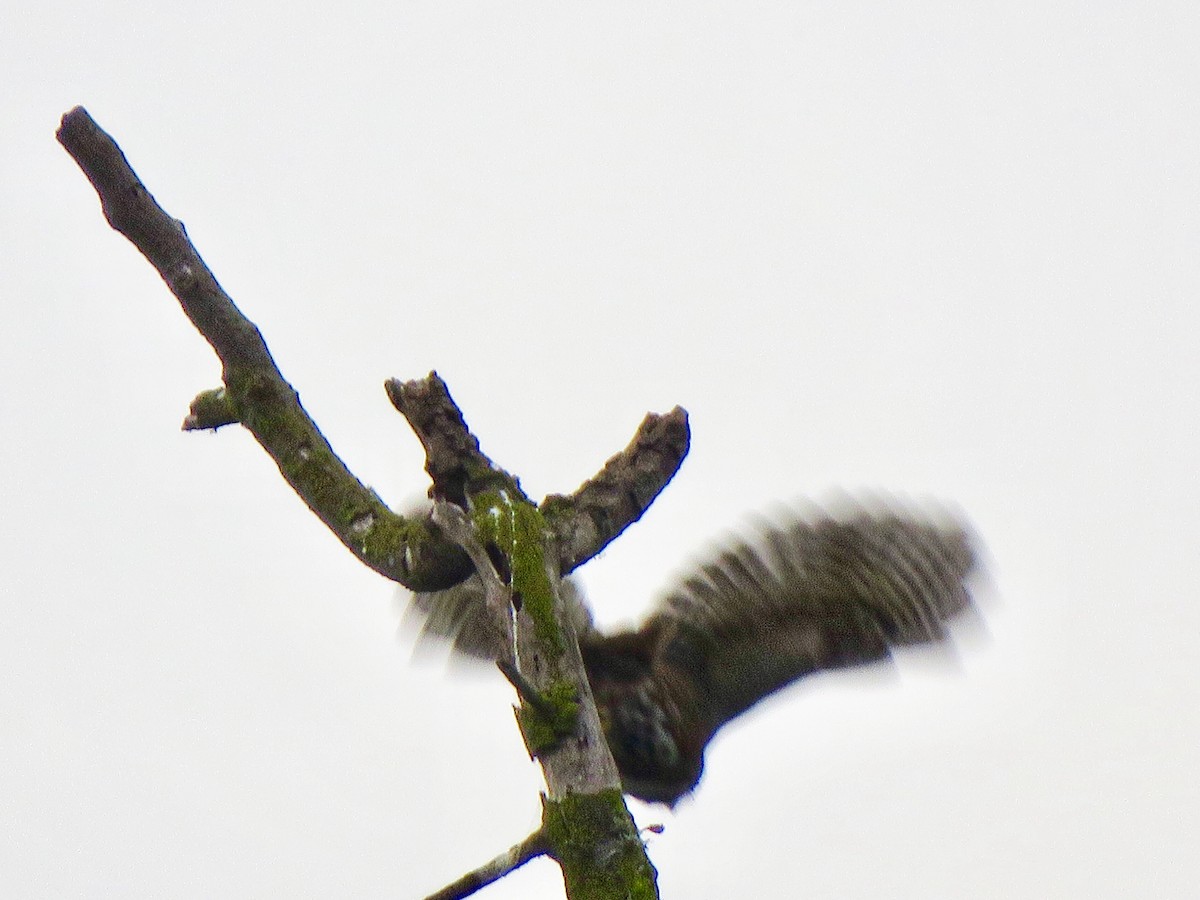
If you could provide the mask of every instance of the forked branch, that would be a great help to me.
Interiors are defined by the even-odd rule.
[[[441,379],[434,373],[419,381],[388,381],[387,392],[425,447],[435,499],[475,513],[474,528],[504,520],[508,545],[500,547],[495,540],[475,556],[483,570],[494,550],[505,565],[512,597],[521,598],[510,675],[533,695],[551,698],[562,707],[536,709],[521,724],[553,716],[559,721],[547,743],[534,745],[526,728],[526,739],[544,769],[549,790],[544,802],[542,829],[503,856],[510,868],[543,851],[561,864],[569,897],[655,897],[654,873],[623,800],[617,770],[608,751],[571,624],[562,613],[558,577],[595,555],[643,512],[676,472],[688,448],[687,414],[679,407],[664,416],[647,416],[631,444],[570,497],[552,496],[539,509],[528,501],[516,480],[484,456]],[[161,208],[130,167],[119,147],[79,106],[65,115],[57,137],[97,190],[107,221],[150,261],[222,362],[224,387],[198,394],[183,425],[187,429],[213,429],[240,422],[275,461],[286,481],[347,548],[373,570],[416,591],[436,591],[458,584],[475,569],[463,546],[480,549],[470,534],[441,527],[430,518],[398,516],[346,468],[300,403],[297,393],[280,373],[258,328],[232,303],[190,241],[182,224]]]

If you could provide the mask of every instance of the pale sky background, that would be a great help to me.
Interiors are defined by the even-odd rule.
[[[356,473],[396,504],[426,488],[418,444],[384,397],[382,380],[440,371],[487,452],[536,496],[573,489],[626,443],[645,412],[682,404],[692,413],[693,453],[646,518],[581,573],[602,621],[632,620],[704,542],[773,501],[870,486],[955,501],[987,541],[999,598],[986,606],[987,633],[960,640],[958,666],[905,658],[898,679],[817,678],[768,702],[715,741],[700,790],[674,813],[634,804],[639,821],[667,826],[649,842],[664,898],[1190,898],[1200,882],[1196,550],[1200,506],[1197,329],[1200,317],[1200,5],[1192,3],[714,3],[272,4],[45,3],[10,12],[0,33],[0,299],[3,303],[0,612],[0,895],[7,897],[421,897],[525,836],[537,821],[540,772],[524,757],[503,682],[410,663],[392,586],[358,564],[296,499],[246,432],[180,433],[189,399],[219,382],[218,362],[148,264],[104,223],[95,194],[52,135],[62,112],[84,103],[253,320],[325,434]],[[480,898],[562,897],[557,867],[540,860]]]

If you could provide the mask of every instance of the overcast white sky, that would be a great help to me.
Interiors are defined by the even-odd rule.
[[[819,678],[783,694],[719,736],[698,793],[674,814],[636,805],[638,820],[667,826],[649,845],[664,897],[1188,898],[1200,881],[1196,557],[1200,503],[1197,333],[1200,284],[1200,7],[1193,3],[714,3],[272,4],[251,1],[207,6],[142,2],[30,4],[0,29],[0,300],[3,304],[0,591],[0,894],[6,897],[420,897],[523,837],[537,822],[539,771],[524,758],[503,683],[410,664],[391,586],[359,565],[305,510],[244,431],[188,436],[177,430],[192,395],[219,382],[218,363],[147,263],[104,223],[93,191],[52,136],[62,112],[86,104],[266,337],[282,369],[351,469],[395,503],[425,490],[419,446],[383,396],[382,380],[440,371],[488,452],[536,496],[572,489],[626,442],[644,413],[682,404],[692,413],[693,453],[647,517],[582,573],[602,621],[635,619],[674,570],[753,508],[838,487],[888,488],[958,502],[987,541],[1000,599],[987,607],[988,636],[963,639],[958,667],[904,659],[899,679]],[[542,860],[481,897],[561,897],[556,867]]]

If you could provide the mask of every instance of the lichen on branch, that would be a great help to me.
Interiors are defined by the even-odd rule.
[[[301,405],[297,393],[279,371],[258,328],[245,317],[222,288],[189,239],[183,225],[161,208],[130,166],[119,147],[80,106],[65,114],[57,138],[93,184],[109,224],[133,243],[159,273],[191,321],[211,345],[222,363],[224,391],[201,393],[189,416],[198,428],[240,422],[274,460],[291,487],[350,551],[375,571],[414,590],[433,590],[451,586],[471,574],[470,562],[460,548],[444,540],[423,521],[409,521],[389,509],[375,493],[351,474]]]
[[[523,727],[545,773],[548,790],[543,827],[504,858],[517,864],[542,851],[560,861],[569,898],[655,897],[654,873],[623,800],[617,770],[605,741],[574,631],[560,596],[560,576],[594,555],[643,513],[678,468],[689,446],[686,413],[677,408],[665,416],[647,416],[630,446],[609,460],[604,470],[569,497],[551,496],[539,510],[521,491],[519,482],[484,456],[440,377],[432,373],[423,380],[387,382],[387,395],[411,425],[425,449],[434,498],[479,512],[474,526],[506,566],[514,602],[524,614],[515,616],[514,663],[544,701]],[[108,222],[149,260],[221,361],[223,387],[198,394],[184,423],[187,430],[212,429],[239,422],[275,461],[284,479],[345,546],[373,570],[416,591],[437,591],[459,584],[476,569],[469,554],[430,518],[399,516],[345,467],[277,367],[260,332],[222,289],[178,221],[164,211],[136,175],[119,147],[80,106],[65,114],[57,138],[95,187]],[[495,865],[469,884],[495,876]]]

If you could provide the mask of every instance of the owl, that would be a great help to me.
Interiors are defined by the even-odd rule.
[[[716,545],[707,559],[663,592],[639,627],[607,633],[594,627],[590,611],[573,579],[564,579],[564,591],[605,735],[628,795],[672,806],[695,788],[701,778],[705,747],[720,728],[771,694],[809,674],[886,660],[894,647],[946,641],[946,622],[972,606],[970,583],[978,564],[973,540],[964,523],[943,511],[920,510],[886,501],[854,502],[844,498],[829,508],[794,508],[758,522],[747,535]],[[414,595],[411,610],[423,620],[422,639],[433,636],[451,640],[457,653],[498,659],[505,639],[500,623],[486,611],[481,583],[476,576],[449,590]]]

